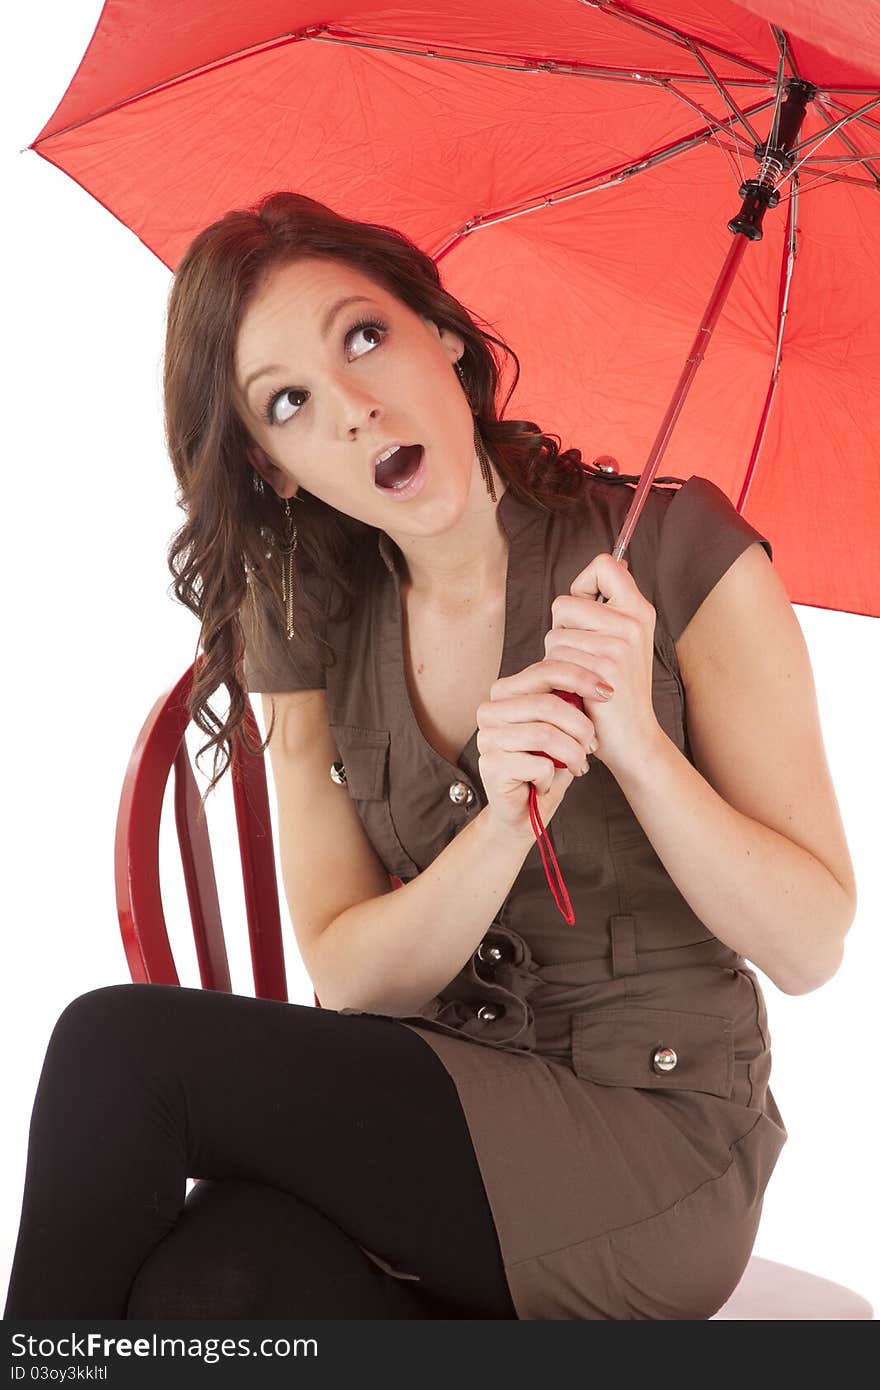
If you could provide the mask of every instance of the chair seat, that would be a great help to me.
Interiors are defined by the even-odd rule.
[[[758,1257],[752,1256],[738,1285],[728,1300],[713,1317],[720,1320],[873,1320],[873,1308],[867,1300],[848,1288],[808,1272]]]

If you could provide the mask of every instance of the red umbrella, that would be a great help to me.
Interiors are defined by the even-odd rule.
[[[395,224],[442,263],[444,282],[523,353],[523,371],[506,413],[533,419],[594,455],[612,455],[625,473],[642,474],[725,257],[738,245],[745,253],[719,314],[718,327],[663,456],[665,473],[711,477],[756,528],[774,536],[774,563],[794,603],[880,616],[876,538],[880,529],[880,273],[880,15],[860,0],[648,0],[639,7],[607,0],[481,0],[480,5],[403,0],[390,10],[369,0],[347,0],[343,22],[301,0],[189,0],[107,0],[86,53],[55,113],[29,147],[79,181],[172,269],[191,238],[210,221],[279,187],[295,188],[349,216]],[[742,205],[740,184],[762,174],[753,152],[770,134],[782,77],[814,84],[791,147],[794,163],[778,172],[779,203],[762,220],[759,245],[727,229]]]
[[[172,269],[193,235],[231,208],[248,206],[277,187],[295,188],[351,217],[395,225],[441,262],[445,285],[523,353],[523,372],[505,413],[531,420],[641,479],[613,554],[621,558],[662,457],[666,475],[710,477],[759,531],[773,536],[774,562],[792,602],[880,616],[880,434],[880,337],[875,326],[880,308],[880,19],[859,0],[648,0],[641,6],[603,0],[482,0],[479,5],[404,0],[390,10],[369,0],[349,0],[339,20],[301,0],[256,0],[246,8],[227,0],[107,0],[87,51],[61,103],[30,147],[79,181]]]

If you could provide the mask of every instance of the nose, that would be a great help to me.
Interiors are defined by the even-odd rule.
[[[373,422],[381,416],[382,409],[372,392],[367,388],[354,382],[349,377],[348,381],[340,379],[335,383],[331,396],[331,408],[334,413],[335,424],[339,437],[346,440],[350,439],[353,431],[359,430],[368,433]]]

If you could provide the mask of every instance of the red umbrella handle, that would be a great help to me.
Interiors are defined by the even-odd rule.
[[[582,698],[575,693],[567,691],[553,690],[551,693],[571,704],[582,712],[585,712]],[[566,764],[546,753],[535,750],[527,750],[537,755],[550,757],[556,768],[562,768]]]
[[[539,812],[536,787],[531,783],[529,795],[530,820],[540,849],[546,877],[555,901],[566,922],[573,926],[576,920],[567,890],[551,843],[548,837]],[[641,492],[637,489],[627,517],[627,523],[633,518],[627,534],[630,535],[641,508],[641,500],[646,490],[645,486]],[[585,713],[582,698],[573,692],[553,690],[552,693]],[[612,553],[615,559],[621,559],[626,544],[623,539],[626,529],[626,522]],[[553,870],[558,880],[564,904],[554,884],[545,849],[545,843],[551,859]],[[549,757],[556,768],[565,767],[564,763],[546,753],[535,750],[528,750],[539,756]],[[600,603],[608,602],[605,595],[599,594],[596,601]]]

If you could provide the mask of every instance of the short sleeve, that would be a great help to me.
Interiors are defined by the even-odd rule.
[[[239,614],[245,640],[243,671],[245,687],[249,693],[277,693],[326,687],[326,676],[317,643],[298,627],[294,616],[295,633],[288,641],[282,614],[273,608],[262,610],[262,621],[258,623],[254,616],[254,600],[250,593]]]
[[[772,563],[772,543],[741,516],[723,491],[708,479],[694,474],[673,495],[665,513],[660,531],[656,583],[656,605],[662,613],[673,641],[677,642],[702,602],[741,553],[753,543],[761,543]]]

